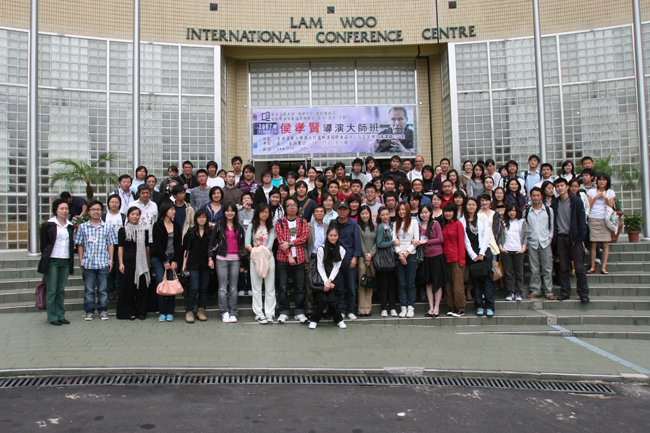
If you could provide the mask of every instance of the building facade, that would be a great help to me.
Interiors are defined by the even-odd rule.
[[[213,159],[225,167],[237,154],[261,168],[275,159],[286,163],[308,162],[321,167],[371,154],[380,159],[421,154],[429,164],[446,155],[458,169],[462,161],[492,158],[499,164],[513,158],[524,165],[528,155],[539,152],[535,59],[532,0],[401,1],[318,2],[241,0],[186,1],[116,0],[89,2],[75,0],[39,0],[38,5],[38,111],[37,170],[39,221],[48,217],[51,199],[61,190],[48,188],[53,159],[69,157],[91,161],[107,151],[116,157],[109,171],[132,174],[136,160],[159,178],[166,174],[166,167],[189,159],[198,167]],[[558,169],[567,158],[578,165],[581,156],[608,157],[616,167],[640,166],[640,159],[632,27],[632,2],[596,0],[589,2],[540,0],[547,159]],[[30,1],[11,0],[0,5],[0,166],[7,167],[0,183],[0,250],[28,248],[28,128]],[[133,138],[134,12],[140,7],[140,81],[139,137]],[[641,209],[639,187],[616,187],[625,210]],[[391,146],[390,118],[401,109],[406,118],[397,145]],[[650,22],[642,24],[646,75],[650,74]],[[641,17],[650,20],[650,1],[641,1]],[[99,194],[106,193],[108,185],[99,185]]]

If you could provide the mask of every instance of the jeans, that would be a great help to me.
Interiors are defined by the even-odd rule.
[[[47,318],[48,322],[59,320],[65,318],[64,300],[65,290],[65,286],[68,280],[70,264],[70,259],[59,259],[55,258],[49,260],[46,275],[46,304]]]
[[[287,291],[288,287],[288,279],[290,274],[295,287],[294,297],[295,295],[295,315],[304,314],[305,286],[305,263],[303,263],[293,266],[288,263],[277,261],[276,272],[279,278],[279,285],[277,293],[277,299],[279,306],[279,313],[289,315],[290,309],[290,303]]]
[[[218,284],[218,302],[221,314],[229,313],[230,316],[238,316],[237,297],[237,290],[239,271],[239,260],[230,261],[216,259]]]
[[[198,269],[189,269],[190,277],[190,285],[189,292],[185,300],[185,308],[186,312],[190,312],[194,311],[195,302],[198,294],[198,308],[205,308],[206,306],[207,291],[210,280],[211,272],[211,268],[200,268]]]
[[[157,295],[158,303],[158,310],[160,314],[167,315],[173,315],[175,308],[175,296],[167,296]],[[151,264],[157,279],[157,284],[162,282],[165,270],[164,269],[164,263],[170,263],[174,260],[172,255],[168,255],[163,263],[158,257],[151,257]],[[167,279],[173,279],[173,273],[170,268],[167,272]]]
[[[522,293],[524,278],[523,279],[524,271],[524,254],[519,254],[514,251],[509,251],[506,253],[502,253],[501,258],[504,268],[506,289],[509,294],[516,294],[521,295]]]
[[[406,265],[403,265],[401,261],[398,260],[396,269],[397,277],[399,299],[402,307],[410,306],[414,308],[415,304],[416,293],[415,280],[418,264],[417,259],[415,254],[409,254]]]
[[[496,286],[489,273],[488,276],[479,278],[472,279],[473,293],[475,306],[477,309],[481,308],[495,310],[495,300]],[[494,261],[494,257],[489,249],[485,252],[484,260],[491,263]],[[523,254],[521,255],[522,271],[522,279],[523,277]],[[505,253],[502,257],[506,255]]]
[[[98,314],[107,310],[107,281],[109,272],[109,268],[107,267],[102,269],[83,269],[84,291],[84,312],[93,314],[96,306]]]
[[[341,278],[342,288],[340,289],[341,295],[339,306],[339,310],[343,316],[354,312],[356,303],[357,275],[357,267],[350,269],[350,261],[344,261],[341,265],[339,272]]]
[[[545,249],[540,246],[536,248],[528,247],[527,253],[528,252],[530,267],[530,280],[529,284],[530,292],[537,295],[541,295],[542,286],[542,282],[544,287],[544,293],[547,295],[552,294],[552,279],[553,263],[552,246],[548,245]]]

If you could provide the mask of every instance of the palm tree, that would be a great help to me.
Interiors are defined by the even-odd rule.
[[[103,171],[99,166],[103,164],[112,162],[115,158],[109,153],[104,153],[99,156],[96,161],[89,163],[85,161],[78,161],[66,158],[53,160],[50,164],[57,164],[61,166],[50,177],[50,189],[56,183],[60,181],[65,183],[66,188],[71,189],[79,182],[85,183],[86,187],[86,194],[88,201],[92,200],[94,193],[93,184],[103,184],[107,182],[113,183],[117,183],[118,177],[116,174]]]

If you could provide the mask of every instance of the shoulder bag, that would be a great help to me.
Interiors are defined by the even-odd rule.
[[[158,284],[156,291],[157,295],[168,296],[173,296],[178,295],[183,293],[183,288],[181,283],[177,277],[176,273],[177,272],[173,271],[173,279],[168,281],[167,277],[167,273],[165,270],[164,275],[162,282]]]
[[[392,247],[385,248],[378,248],[377,252],[373,258],[373,262],[375,269],[379,272],[388,272],[394,270],[396,264],[394,251]],[[388,241],[385,229],[383,232],[384,241]]]

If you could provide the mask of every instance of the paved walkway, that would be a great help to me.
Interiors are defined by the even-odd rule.
[[[84,322],[80,316],[69,314],[72,325],[55,327],[46,323],[44,313],[0,314],[0,368],[6,375],[19,370],[109,368],[194,368],[201,369],[232,368],[245,370],[251,368],[375,369],[408,367],[445,370],[491,371],[503,374],[517,372],[522,373],[615,376],[637,375],[636,380],[646,380],[650,369],[650,345],[647,340],[609,339],[586,339],[582,340],[632,363],[632,368],[608,358],[559,335],[540,335],[533,332],[521,335],[507,335],[502,331],[554,331],[546,325],[521,327],[499,326],[444,326],[436,327],[414,324],[392,324],[348,322],[348,329],[340,330],[330,322],[323,322],[315,332],[297,324],[261,326],[251,322],[225,325],[212,316],[208,322],[189,325],[178,319],[172,323],[160,323],[150,318],[144,321],[118,321],[113,317],[107,321]]]

